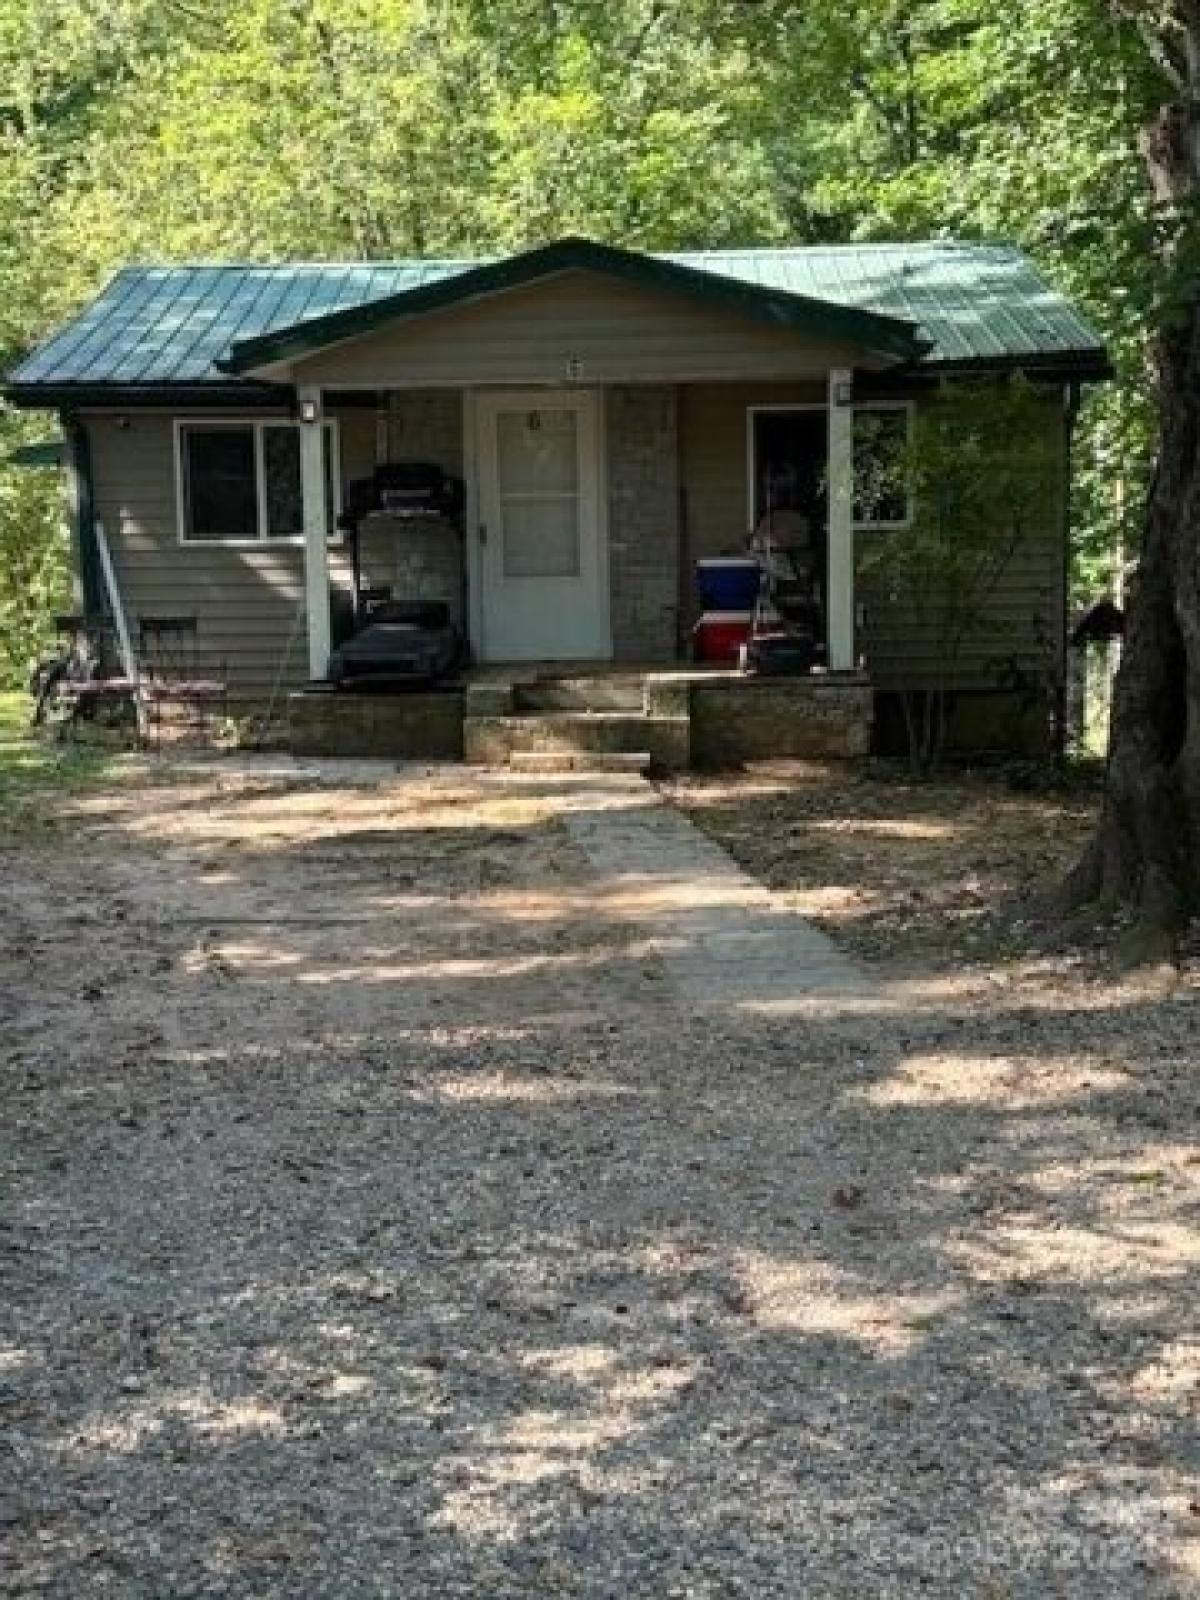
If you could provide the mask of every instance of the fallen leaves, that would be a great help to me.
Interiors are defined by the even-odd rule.
[[[907,781],[899,764],[876,763],[860,771],[811,762],[801,774],[773,764],[741,774],[679,778],[668,786],[669,797],[766,885],[793,895],[800,910],[860,955],[883,962],[910,964],[923,961],[986,964],[1028,947],[1044,935],[1026,916],[1026,903],[1039,887],[1069,865],[1093,825],[1096,799],[1092,791],[1013,793],[1000,773],[949,772],[922,784]]]

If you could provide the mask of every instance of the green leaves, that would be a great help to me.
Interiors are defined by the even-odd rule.
[[[69,542],[55,471],[22,469],[0,466],[0,687],[24,686],[32,666],[52,641],[52,615],[67,607],[70,595]],[[46,435],[46,424],[0,417],[0,460],[21,442]]]
[[[1044,529],[1048,512],[1058,500],[1061,465],[1057,396],[1019,380],[946,384],[934,399],[918,406],[905,464],[913,505],[909,526],[874,540],[864,563],[909,610],[927,622],[939,648],[939,668],[948,673],[965,638],[985,620],[988,600],[997,577],[1036,530]]]
[[[1056,393],[1018,380],[945,384],[935,398],[917,406],[911,443],[904,464],[911,491],[912,514],[907,527],[860,538],[864,592],[877,594],[920,638],[929,654],[928,681],[907,683],[902,693],[912,764],[919,771],[938,764],[946,733],[947,691],[964,656],[993,633],[995,654],[1001,660],[1011,644],[992,604],[999,585],[1035,539],[1053,539],[1053,520],[1061,495],[1061,416]],[[1047,635],[1043,677],[1047,686],[1054,670],[1053,645]]]

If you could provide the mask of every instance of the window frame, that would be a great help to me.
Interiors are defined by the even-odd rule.
[[[268,428],[289,427],[299,430],[308,425],[286,415],[265,417],[243,416],[238,417],[218,416],[175,417],[174,422],[174,441],[177,543],[188,548],[229,548],[254,549],[264,546],[300,547],[304,544],[304,534],[271,534],[268,530],[268,510],[264,434]],[[252,434],[258,533],[252,536],[233,535],[216,538],[195,538],[189,533],[187,465],[185,454],[185,432],[188,428],[209,431],[221,429],[251,430]],[[332,482],[332,524],[327,534],[329,544],[342,543],[343,535],[338,523],[343,506],[340,419],[326,417],[320,424],[327,438]]]
[[[747,525],[752,533],[755,524],[757,481],[757,438],[756,417],[762,413],[829,411],[828,401],[769,402],[749,404],[746,409],[746,449]],[[850,409],[856,414],[860,411],[904,411],[907,416],[906,428],[907,440],[911,444],[915,406],[913,398],[855,401]],[[873,532],[904,531],[911,526],[913,515],[913,492],[910,484],[906,493],[907,515],[903,520],[861,520],[855,517],[853,523],[855,531]]]

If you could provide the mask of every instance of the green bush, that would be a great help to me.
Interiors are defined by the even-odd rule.
[[[1019,378],[1008,382],[955,383],[943,386],[935,398],[917,408],[910,446],[892,470],[908,481],[913,506],[910,523],[876,542],[862,559],[862,572],[873,575],[891,604],[898,606],[930,654],[930,676],[901,694],[912,765],[919,772],[937,767],[947,738],[948,695],[966,645],[992,632],[1002,658],[1005,635],[991,613],[991,597],[1027,541],[1041,529],[1061,497],[1063,467],[1054,397]],[[999,680],[1005,687],[1048,688],[1005,681],[1002,667]],[[884,497],[893,487],[885,479],[874,487]],[[1048,640],[1046,654],[1049,672],[1053,654]]]
[[[69,606],[71,589],[69,535],[60,475],[53,469],[32,469],[0,465],[0,688],[24,687],[33,664],[53,641],[53,615]],[[28,424],[9,418],[0,418],[0,461],[25,439],[39,436]]]

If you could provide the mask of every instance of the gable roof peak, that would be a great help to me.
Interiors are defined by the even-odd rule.
[[[689,295],[758,321],[834,339],[898,361],[919,357],[930,345],[915,323],[903,317],[729,276],[677,257],[654,256],[572,235],[474,266],[364,304],[348,306],[235,342],[218,367],[234,375],[258,374],[345,340],[360,337],[400,318],[421,315],[532,284],[560,271],[583,270],[609,275],[651,290]]]

